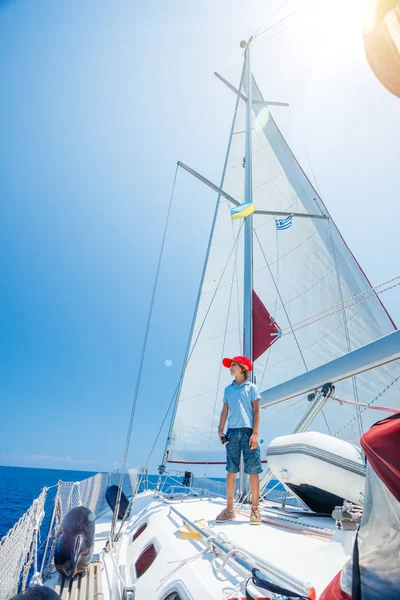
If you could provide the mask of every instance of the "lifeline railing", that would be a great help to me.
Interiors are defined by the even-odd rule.
[[[105,499],[105,491],[109,485],[118,484],[120,475],[116,473],[99,473],[85,480],[78,482],[59,481],[56,485],[43,489],[39,497],[35,499],[29,509],[0,541],[0,600],[8,600],[20,591],[24,591],[30,581],[42,582],[51,575],[54,566],[53,559],[54,549],[60,527],[66,513],[77,506],[83,505],[87,507],[98,517],[108,506]],[[155,490],[164,495],[182,494],[187,495],[191,494],[212,497],[225,497],[225,482],[194,476],[190,477],[190,485],[185,485],[177,478],[184,476],[183,472],[167,472],[160,478],[150,479],[147,472],[142,472],[138,490],[138,469],[127,471],[124,478],[123,487],[125,495],[132,496],[136,491]],[[45,517],[45,504],[52,503],[48,518]],[[285,491],[280,490],[275,499],[278,503]],[[46,536],[41,539],[41,534],[47,528]]]
[[[80,482],[71,482],[59,481],[55,486],[45,487],[26,512],[0,541],[0,600],[8,600],[19,592],[24,591],[30,581],[40,583],[49,576],[53,567],[53,554],[58,532],[65,514],[77,506],[83,505],[89,508],[97,517],[108,507],[105,497],[105,492],[108,486],[119,482],[119,473],[99,473]],[[137,476],[137,469],[126,472],[124,477],[123,488],[126,495],[131,495],[136,488]],[[45,519],[45,509],[46,502],[52,506],[49,519]],[[47,524],[47,532],[45,538],[41,541],[41,530],[46,529]]]

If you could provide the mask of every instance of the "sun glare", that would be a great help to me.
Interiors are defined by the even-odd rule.
[[[312,71],[319,81],[328,77],[333,77],[335,73],[348,72],[350,66],[364,61],[363,33],[363,27],[365,0],[338,0],[334,2],[323,0],[313,4],[313,9],[304,20],[299,42],[299,46],[308,46],[308,51],[312,50]]]
[[[365,0],[339,0],[333,3],[324,1],[317,4],[314,13],[314,18],[318,23],[321,39],[336,44],[344,44],[355,39],[361,39],[364,15]]]

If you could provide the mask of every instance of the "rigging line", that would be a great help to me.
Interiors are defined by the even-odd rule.
[[[368,408],[380,397],[385,393],[400,379],[400,375],[399,375],[381,392],[366,405],[359,411],[362,413]],[[334,437],[338,436],[342,431],[356,419],[356,415],[354,415],[351,419],[346,422],[333,436]]]
[[[329,220],[329,232],[334,255],[334,259],[339,290],[341,300],[343,307],[343,319],[348,349],[349,352],[351,350],[351,346],[347,315],[346,315],[343,298],[343,292],[339,272],[336,249],[334,244],[332,230],[332,224]],[[322,197],[320,189],[310,159],[304,147],[303,149],[305,154],[313,177],[315,182],[317,191],[320,197]],[[355,377],[352,377],[353,392],[358,404],[359,400],[357,381]],[[360,415],[359,408],[356,408],[357,418],[360,438],[363,432],[362,421]],[[327,421],[326,423],[330,434],[331,434]]]
[[[339,291],[339,294],[342,305],[342,316],[348,352],[351,352],[352,348],[346,310],[344,306],[344,300],[342,284],[340,276],[335,243],[334,242],[332,230],[332,223],[329,219],[328,225],[332,248],[333,250],[333,255],[336,272],[337,283]],[[359,402],[359,397],[356,377],[351,377],[354,396],[357,402]],[[356,409],[357,420],[360,438],[363,433],[363,427],[361,418],[359,408]]]
[[[239,246],[237,243],[235,252],[235,256],[234,275],[236,272],[236,280],[237,302],[237,306],[238,328],[239,344],[238,342],[239,353],[242,353],[243,340],[243,336],[241,336],[242,326],[241,328],[240,313],[240,295],[239,284],[238,263],[237,258]],[[234,222],[231,218],[231,223],[232,235],[234,235]],[[230,210],[228,204],[227,206],[228,212],[230,217]]]
[[[129,422],[125,448],[122,465],[119,488],[115,506],[111,528],[111,537],[114,532],[121,499],[123,481],[125,473],[133,425],[141,379],[145,355],[152,316],[159,276],[163,255],[173,199],[177,177],[178,169],[178,165],[176,165],[175,173],[172,186],[164,229],[156,272],[153,287],[149,309],[139,366]]]
[[[278,35],[282,33],[297,22],[299,19],[297,18],[283,28],[272,35],[266,40],[260,43],[256,46],[255,45],[254,50],[258,49],[259,48],[274,38]],[[307,4],[305,4],[294,12],[298,12],[303,9],[307,7]],[[285,18],[287,18],[294,15],[296,13],[293,13],[287,17]]]
[[[292,328],[292,332],[306,371],[309,370],[299,343],[296,335],[291,323],[289,316],[282,298],[277,285],[272,274],[272,271],[267,260],[263,249],[257,233],[258,232],[254,231],[255,234],[269,271],[274,284],[276,289],[277,294],[278,294],[284,311],[287,319],[289,323]],[[326,417],[324,413],[323,409],[321,409],[322,414],[326,424],[328,431],[331,433]]]
[[[184,377],[185,372],[195,348],[202,331],[205,323],[214,301],[217,293],[219,289],[226,270],[233,252],[238,242],[239,238],[244,223],[243,219],[238,232],[238,233],[235,239],[230,252],[226,263],[220,277],[215,290],[200,327],[191,349],[183,366],[181,376],[178,385],[177,389],[179,389],[182,381]],[[168,445],[168,439],[167,442]]]
[[[387,288],[367,297],[363,298],[356,302],[350,304],[345,307],[346,310],[351,307],[360,304],[365,301],[376,298],[376,296],[381,294],[394,288],[399,286],[400,282]],[[300,326],[294,325],[295,331],[296,331],[313,324],[319,321],[332,316],[337,313],[342,311],[342,308],[338,308],[338,309],[328,314],[322,316],[315,320],[308,323],[303,324],[299,323]],[[287,328],[285,333],[282,333],[282,337],[289,335],[292,331],[291,329]]]
[[[215,291],[205,315],[199,330],[186,361],[182,369],[182,373],[166,412],[163,420],[156,437],[145,465],[146,468],[151,457],[166,420],[168,414],[175,400],[187,367],[197,343],[206,320],[219,288],[233,252],[237,244],[243,226],[244,220],[241,224],[227,261],[219,280]],[[136,488],[135,492],[132,496],[130,503],[132,503],[138,488]],[[119,531],[120,533],[125,517],[123,518]],[[129,511],[126,511],[126,516]]]
[[[303,146],[303,150],[307,159],[310,170],[313,177],[314,178],[315,186],[316,189],[320,198],[322,198],[321,192],[319,187],[318,182],[316,177],[308,155],[305,148]]]
[[[190,135],[187,135],[185,139],[185,141],[182,150],[181,155],[179,161],[182,161],[183,159],[184,152],[188,143],[189,139],[190,139]]]
[[[274,28],[277,25],[282,23],[288,19],[293,16],[313,2],[316,0],[311,0],[311,2],[307,2],[300,7],[299,7],[295,10],[281,18],[281,19],[270,25],[254,37],[259,37],[263,35],[267,32]],[[263,44],[259,44],[259,45],[255,47],[258,47]],[[281,9],[284,6],[282,5]],[[274,14],[276,14],[277,10]]]
[[[282,410],[276,413],[272,416],[261,422],[260,425],[264,425],[266,423],[271,421],[282,414],[289,410],[298,404],[306,399],[307,399],[307,395],[306,395],[297,400],[289,406],[286,407]]]
[[[325,339],[333,334],[342,327],[342,323],[329,331],[321,337],[306,346],[303,347],[303,351],[306,351],[316,345],[320,343]],[[270,366],[272,369],[287,361],[297,356],[297,352],[293,354],[289,355]],[[349,319],[349,320],[353,319],[358,316],[360,311],[355,312]]]
[[[278,231],[275,226],[276,248],[276,282],[278,288],[279,280],[279,254],[278,235]],[[260,387],[262,387],[265,375],[269,362],[271,354],[272,348],[272,344],[269,348],[268,353],[261,380]],[[276,292],[275,299],[274,316],[276,316],[278,299],[278,295]]]
[[[239,341],[238,346],[240,354],[242,355],[243,353],[242,347],[243,343],[243,337],[241,334],[242,329],[241,325],[240,316],[241,313],[240,308],[240,301],[239,278],[238,273],[237,256],[239,244],[236,247],[235,257],[236,273],[236,285],[237,299],[237,303],[238,311],[237,309],[238,325],[238,331]]]
[[[389,412],[394,414],[399,412],[399,408],[394,408],[382,406],[376,406],[368,405],[363,403],[359,403],[339,397],[333,394],[331,394],[330,398],[334,400],[339,402],[341,404],[355,405],[359,405],[361,407],[365,407],[372,410],[377,410],[382,411]]]
[[[368,289],[355,295],[324,310],[314,314],[295,324],[293,327],[297,328],[300,325],[308,321],[332,311],[337,308],[341,309],[342,306],[348,304],[345,309],[360,303],[358,302],[351,302],[354,300],[363,296],[369,295],[365,300],[372,298],[375,298],[375,296],[391,289],[400,285],[400,276],[397,276],[383,283]],[[383,290],[377,291],[382,287],[386,286],[391,283],[396,282],[394,281],[398,281],[398,283]],[[287,328],[282,331],[284,332],[291,329]],[[336,314],[333,311],[332,314]]]
[[[233,290],[234,286],[233,283],[235,272],[238,244],[236,246],[235,258],[235,262],[233,267],[232,276],[232,284],[230,288],[229,300],[228,307],[226,313],[226,318],[224,335],[222,343],[222,350],[220,358],[220,368],[218,374],[217,386],[215,392],[215,398],[214,403],[213,416],[211,422],[211,427],[209,436],[208,453],[210,452],[212,434],[214,430],[214,422],[219,390],[221,375],[221,365],[223,357],[228,327],[229,317],[231,307]],[[207,472],[208,464],[206,461],[204,472],[204,477],[207,477]]]
[[[258,33],[264,26],[271,22],[272,18],[290,1],[288,0],[284,0],[284,2],[266,19],[255,32],[253,35],[253,39],[263,34],[265,30],[260,33]]]
[[[193,352],[199,338],[204,325],[210,311],[215,298],[218,291],[231,257],[233,252],[235,249],[238,242],[241,231],[244,223],[244,219],[243,219],[229,255],[217,285],[216,288],[205,315],[200,328],[193,345],[185,365],[183,366],[185,371]],[[182,373],[181,379],[183,378],[184,370]]]
[[[166,421],[167,417],[172,406],[179,388],[179,384],[178,384],[168,406],[161,424],[158,431],[151,449],[146,461],[144,468],[145,469],[147,468],[152,455]],[[119,530],[116,537],[118,537],[126,520],[128,514],[129,514],[130,510],[129,510],[138,491],[141,482],[139,482],[136,487],[132,495],[129,505],[121,522]]]
[[[370,288],[367,290],[347,299],[343,303],[339,303],[325,310],[310,316],[294,325],[295,329],[299,325],[301,325],[307,321],[314,320],[311,322],[315,322],[315,317],[329,313],[327,316],[328,317],[341,311],[343,307],[347,309],[360,303],[366,300],[373,299],[377,296],[398,286],[400,282],[381,290],[375,291],[380,287],[386,285],[386,283],[380,285],[374,288]],[[351,301],[362,296],[367,296],[356,303]],[[333,311],[336,307],[338,310]],[[288,330],[291,328],[287,328]]]
[[[203,136],[202,141],[197,138],[194,138],[193,141],[195,145],[190,149],[186,151],[185,155],[183,150],[180,160],[187,159],[187,157],[197,150],[203,148],[206,143]],[[232,122],[236,117],[239,112],[244,109],[246,105],[245,105],[244,101],[238,102],[238,107],[233,111]],[[222,122],[218,122],[215,126],[213,130],[215,132],[219,132],[225,127]],[[185,149],[188,142],[189,138],[188,138],[185,144]],[[193,134],[189,137],[193,138]]]
[[[330,428],[329,424],[325,415],[323,408],[322,407],[321,412],[323,417],[329,434],[330,435],[332,436],[332,432]]]
[[[309,287],[305,289],[300,293],[296,296],[295,296],[290,300],[285,303],[288,305],[299,300],[302,297],[308,294],[315,288],[319,286],[335,272],[335,265],[331,270],[327,272],[324,276],[319,279]]]
[[[253,188],[253,192],[257,191],[259,189],[264,186],[265,186],[270,183],[276,179],[282,174],[282,170],[279,171],[279,172],[265,180],[257,186]],[[270,144],[266,143],[257,151],[253,152],[253,156],[258,152],[262,150],[268,146]],[[297,199],[295,203],[299,202],[297,201]]]
[[[253,231],[255,235],[268,268],[270,275],[275,287],[280,300],[287,319],[292,330],[293,335],[300,354],[306,371],[309,371],[301,349],[298,341],[294,331],[292,327],[291,321],[287,311],[281,295],[274,278],[270,267],[266,257],[258,235],[256,231]]]
[[[221,198],[219,194],[214,213],[212,225],[203,268],[193,316],[187,345],[185,353],[177,397],[167,437],[166,444],[162,461],[163,468],[168,458],[168,450],[178,408],[179,400],[183,383],[183,379],[186,366],[194,348],[190,351],[194,334],[194,328],[204,285],[213,238],[218,215]],[[236,96],[235,112],[231,127],[227,153],[226,153],[220,187],[222,188],[224,183],[227,170],[228,161],[231,150],[233,135],[232,135],[237,123],[237,112],[240,105],[239,96]],[[240,82],[239,89],[241,89],[244,79],[244,72],[245,66],[243,62],[243,67]],[[239,234],[243,224],[239,227]],[[199,333],[204,325],[204,320]],[[215,298],[216,290],[214,294],[213,299]]]

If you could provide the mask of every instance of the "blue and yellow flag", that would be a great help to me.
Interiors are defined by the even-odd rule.
[[[242,204],[231,209],[231,215],[232,219],[245,218],[251,214],[255,211],[254,205],[250,202],[245,202],[247,203]]]

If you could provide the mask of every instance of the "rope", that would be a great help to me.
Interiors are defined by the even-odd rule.
[[[194,555],[190,557],[184,559],[180,562],[176,568],[175,568],[161,579],[160,584],[157,589],[158,589],[174,574],[186,564],[194,561],[208,553],[212,553],[212,562],[215,570],[215,563],[214,565],[215,555],[215,550],[212,542],[216,541],[224,543],[232,547],[232,544],[228,541],[225,535],[221,533],[217,535],[211,535],[203,534],[204,541],[206,544],[206,548],[205,548]],[[239,552],[236,550],[231,550],[227,555],[222,565],[225,566],[227,557],[234,552]],[[217,576],[220,574],[221,566],[217,572]],[[241,554],[245,554],[242,551]]]
[[[299,343],[293,327],[288,313],[285,305],[281,296],[277,283],[274,278],[269,264],[257,233],[254,229],[254,232],[270,274],[271,277],[276,289],[277,294],[280,300],[287,319],[290,325],[290,333],[292,333],[302,360],[306,371],[308,372],[308,367],[302,350]],[[328,432],[331,434],[331,431],[326,417],[323,410],[321,409],[322,414],[325,421]],[[266,365],[263,374],[264,379],[266,369]],[[269,355],[268,355],[266,363],[267,364],[269,360]],[[263,380],[262,378],[261,385]]]
[[[244,590],[246,583],[247,585],[247,580],[245,580],[241,582],[235,587],[225,587],[223,588],[224,600],[237,600],[242,600],[243,596],[241,592]]]
[[[363,407],[360,411],[360,414],[366,410],[368,408],[370,408],[373,403],[384,394],[400,379],[400,375],[399,375],[381,392],[366,405],[363,405]],[[341,432],[357,418],[357,415],[355,415],[344,424],[333,436],[333,437],[337,437]]]
[[[181,376],[170,402],[151,449],[144,467],[145,470],[148,465],[155,447],[165,423],[169,412],[175,400],[187,367],[197,343],[206,320],[217,293],[233,252],[238,242],[239,238],[244,223],[244,219],[241,224],[237,235],[226,263],[222,272],[214,293],[207,310],[186,362],[183,367]],[[117,535],[120,533],[125,522],[127,515],[139,488],[139,486],[143,478],[143,475],[131,497],[130,503],[122,521]]]
[[[203,150],[206,146],[204,140],[200,140],[199,137],[194,137],[191,133],[187,139],[181,154],[180,161],[185,160],[194,152],[198,150]],[[232,116],[232,120],[242,111],[243,111],[246,105],[242,102],[238,102],[238,106],[233,112]],[[224,127],[225,129],[225,124],[219,122],[213,125],[214,132],[220,132]],[[193,140],[193,148],[186,150],[189,140]],[[235,132],[236,134],[241,132]],[[233,163],[232,162],[227,164]]]
[[[303,396],[295,402],[277,413],[276,413],[271,417],[261,422],[260,425],[262,425],[273,420],[273,419],[289,410],[295,406],[296,405],[303,401],[307,398],[307,396]]]
[[[344,301],[342,284],[339,272],[339,267],[337,257],[336,247],[333,236],[332,227],[332,221],[329,220],[328,226],[335,267],[337,284],[339,292],[339,295],[342,306],[342,317],[346,340],[348,353],[352,350],[347,315],[344,306]],[[358,403],[359,400],[357,382],[355,377],[351,377],[354,396]],[[362,425],[362,421],[359,413],[359,409],[357,407],[356,412],[360,438],[363,432]],[[323,414],[330,436],[332,434],[325,416]]]
[[[262,495],[265,497],[266,497],[272,493],[280,484],[280,483],[279,479],[276,484],[271,488],[267,489],[268,490],[265,489],[269,482],[270,481],[271,481],[273,477],[268,477],[268,481],[263,485],[263,489],[260,489],[260,495]],[[272,471],[271,474],[272,476]]]
[[[241,335],[242,330],[241,323],[241,315],[239,310],[237,311],[238,327],[238,346],[240,355],[243,355],[243,335]],[[237,304],[238,308],[240,305],[240,296],[239,283],[238,266],[237,257],[238,249],[239,245],[236,246],[235,259],[236,281],[236,286]]]
[[[290,326],[290,329],[293,333],[294,338],[300,354],[306,371],[308,371],[308,368],[298,341],[293,329],[290,318],[287,311],[279,290],[266,257],[265,253],[260,241],[257,231],[254,230],[254,232],[262,253],[267,266],[271,277],[282,305],[283,311],[284,309],[285,314]]]
[[[260,26],[254,33],[253,35],[253,39],[254,39],[265,33],[266,29],[265,29],[259,33],[258,32],[266,25],[271,22],[272,18],[287,4],[289,0],[284,0],[284,1]]]
[[[122,491],[122,486],[125,473],[128,454],[129,449],[134,418],[136,410],[138,395],[140,386],[144,360],[154,305],[160,270],[168,227],[178,171],[178,164],[176,167],[169,203],[160,251],[152,293],[141,354],[138,373],[129,422],[125,448],[122,465],[119,487],[113,517],[111,529],[111,538],[115,529],[120,503]]]
[[[394,414],[398,413],[400,409],[382,406],[373,406],[366,404],[361,403],[354,401],[347,400],[339,397],[335,395],[331,395],[330,398],[337,401],[341,404],[343,404],[356,405],[356,406],[368,408],[373,410],[389,412]]]
[[[226,316],[224,334],[221,351],[220,358],[220,365],[222,362],[226,339],[227,332],[232,299],[233,290],[234,286],[234,281],[237,259],[237,251],[238,245],[236,242],[238,240],[238,236],[235,241],[236,251],[235,252],[235,260],[232,273],[232,284],[230,288],[228,307],[226,312]],[[213,413],[210,430],[209,436],[208,451],[210,450],[213,431],[214,431],[214,423],[217,404],[221,375],[221,370],[220,368],[218,375],[217,385],[215,391],[215,395]],[[204,470],[204,476],[206,479],[207,475],[208,464],[206,462]]]
[[[203,556],[207,553],[213,552],[213,551],[208,545],[206,548],[200,551],[191,557],[186,558],[179,563],[177,567],[175,567],[172,571],[167,574],[160,580],[160,584],[157,588],[157,590],[174,574],[179,570],[186,564],[190,562],[192,562]]]
[[[279,24],[283,23],[285,21],[299,12],[305,8],[315,0],[306,3],[274,23],[270,25],[258,34],[254,35],[254,39],[263,35],[272,29]],[[269,20],[271,20],[274,15],[288,2],[286,1],[283,5],[276,10],[271,16]],[[269,39],[255,46],[255,49],[259,47],[271,39],[272,38],[267,38]],[[275,35],[281,32],[277,32]]]
[[[44,517],[44,508],[47,492],[47,488],[44,487],[39,497],[35,499],[28,510],[0,541],[0,600],[7,600],[17,594],[18,585],[22,577],[21,585],[25,587],[30,567],[33,561],[37,561],[36,548],[37,533]]]
[[[229,560],[235,555],[237,555],[242,558],[247,560],[247,562],[255,569],[257,565],[253,558],[246,552],[242,550],[237,549],[233,547],[226,555],[220,566],[217,570],[216,575],[218,577],[224,569]],[[232,544],[229,545],[232,546]]]
[[[278,231],[275,227],[276,249],[276,284],[277,290],[279,283],[279,250],[278,235]],[[271,355],[272,345],[270,345],[266,359],[262,376],[261,381],[260,387],[262,387],[264,379],[268,366]],[[275,316],[277,312],[278,296],[278,292],[275,296],[275,301],[274,314]]]
[[[273,34],[269,38],[255,46],[254,49],[255,50],[268,42],[278,35],[282,33],[298,21],[298,17],[278,31]],[[288,19],[305,8],[313,2],[310,2],[303,5],[273,25],[272,25],[263,32],[264,33],[271,29],[276,25]]]
[[[306,318],[292,326],[295,331],[301,329],[318,321],[331,316],[343,310],[359,304],[364,301],[375,297],[375,296],[390,290],[400,285],[400,275],[376,286],[372,287],[349,298],[313,315]],[[286,328],[282,330],[282,336],[287,335],[293,330],[290,328]],[[398,282],[378,292],[379,288],[383,287],[396,281]],[[356,302],[350,302],[365,295],[369,294],[369,296]],[[312,321],[309,323],[306,321]]]

